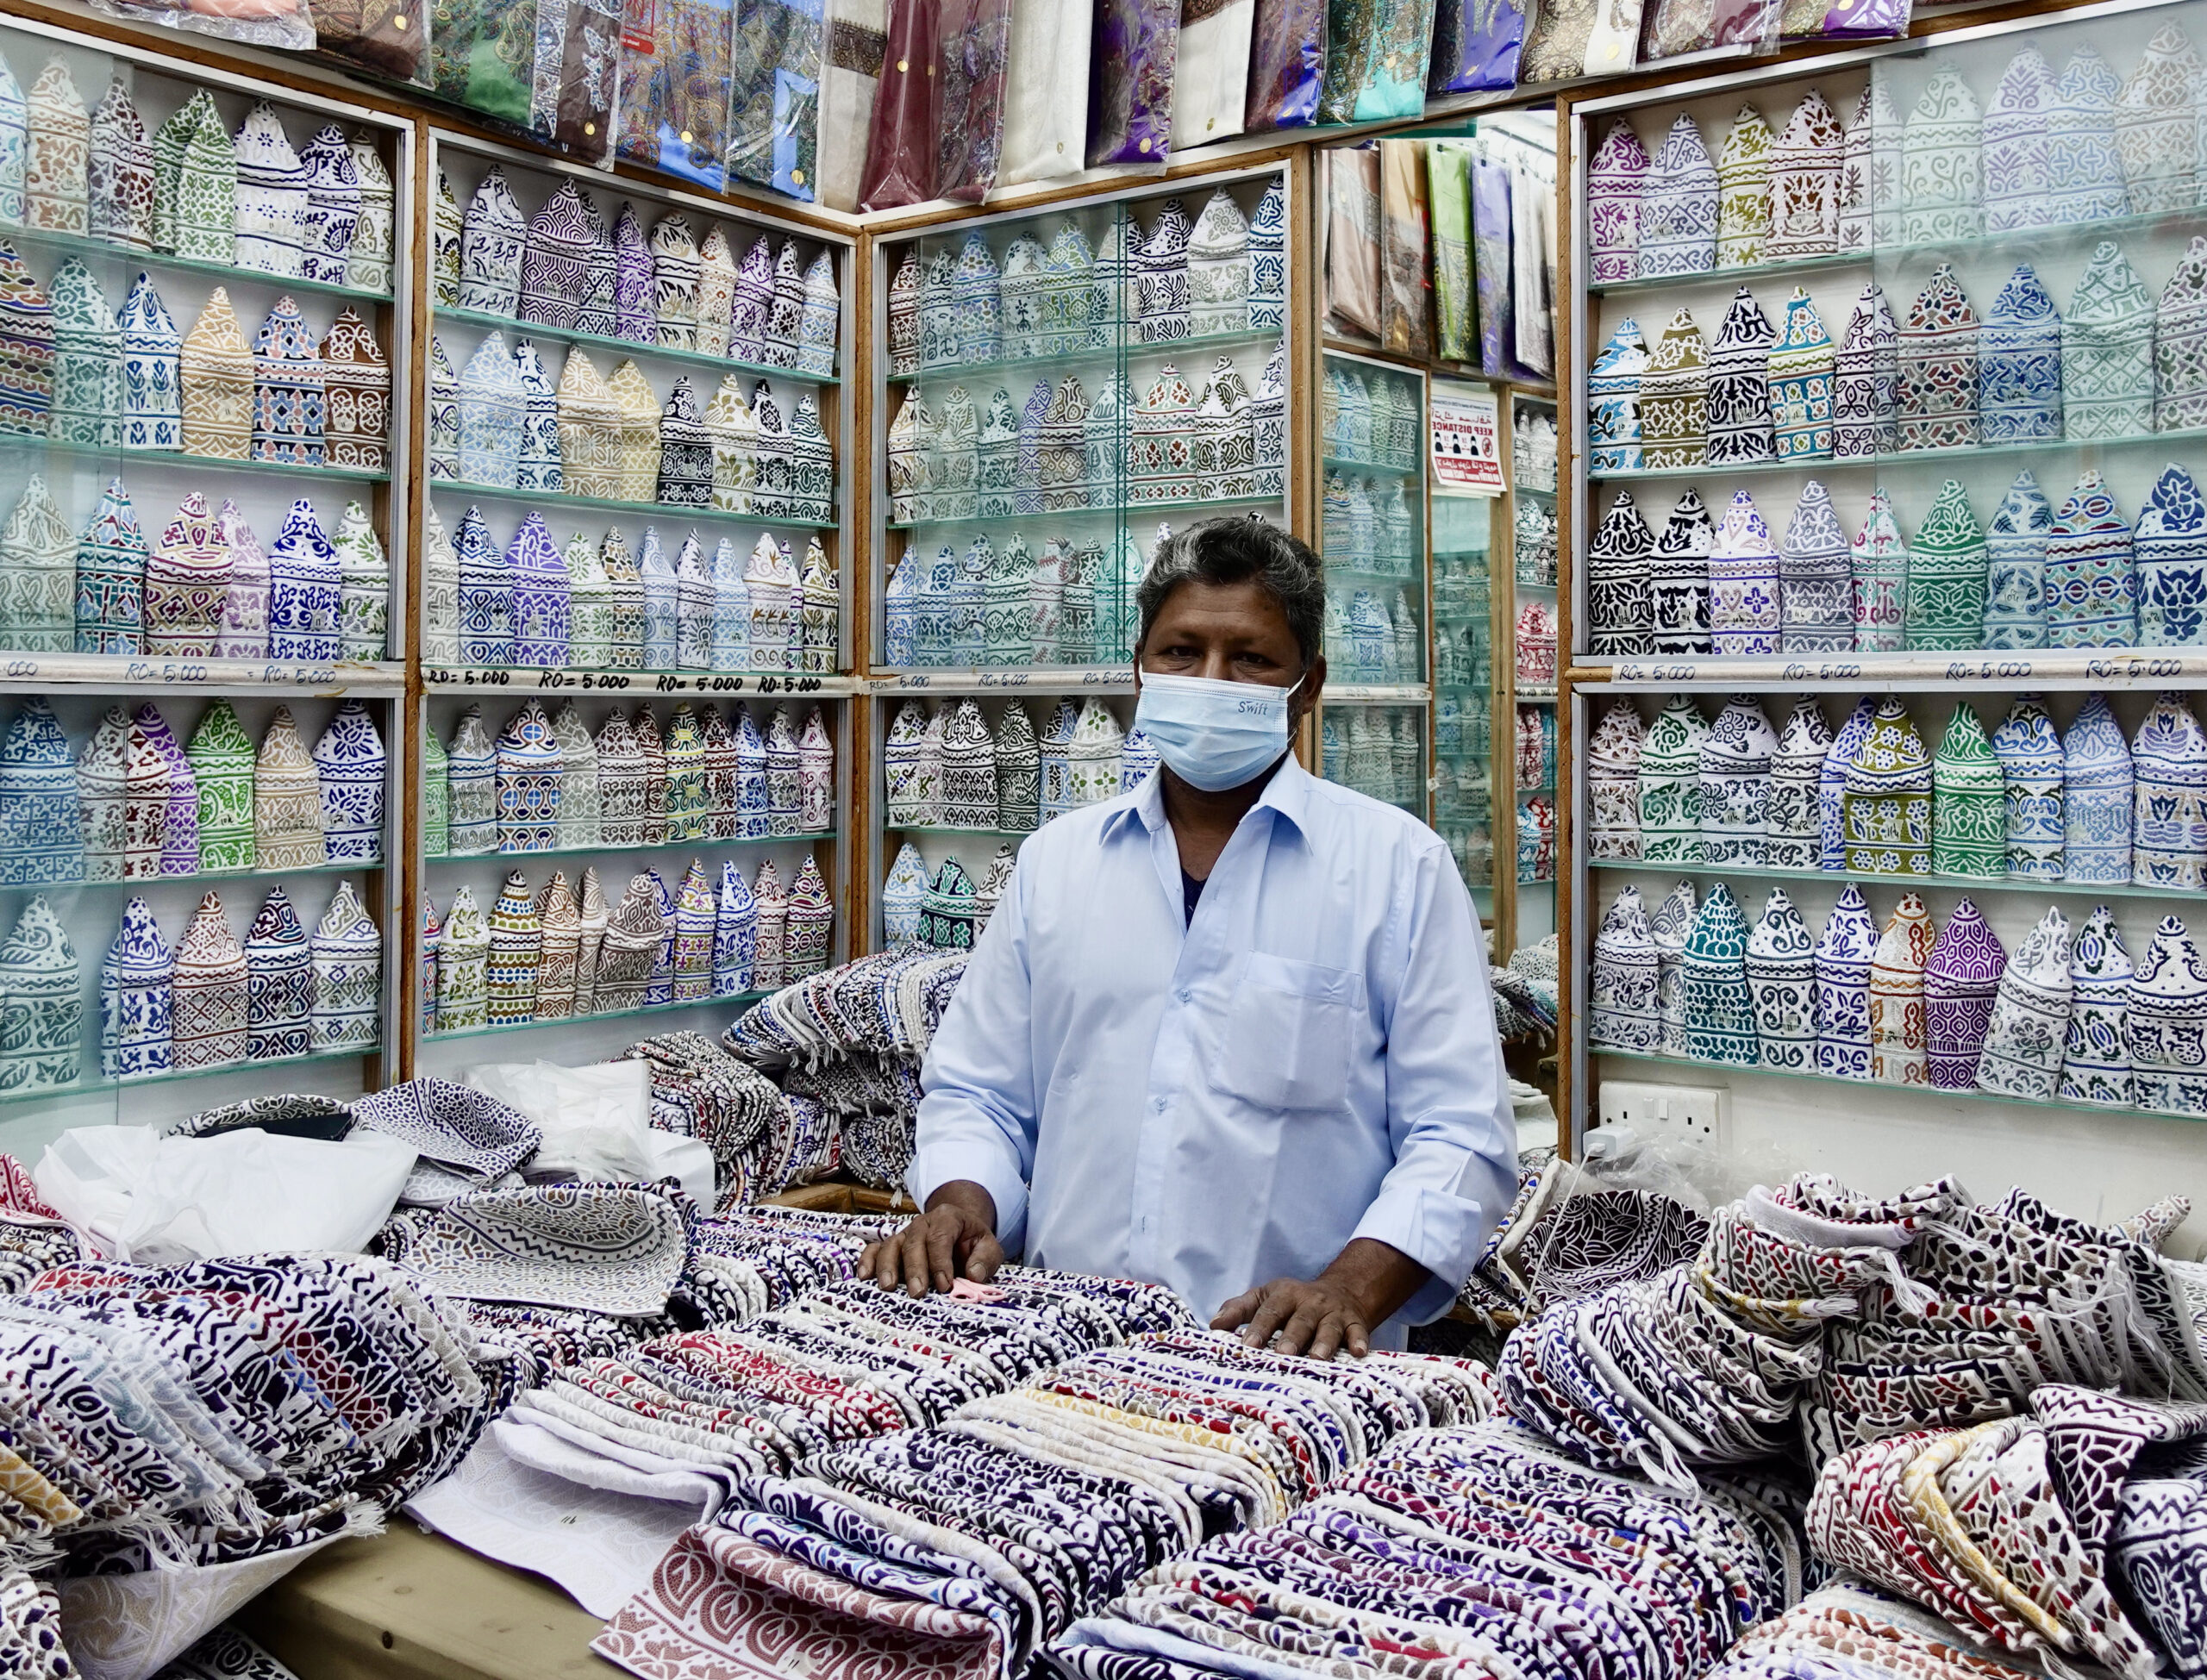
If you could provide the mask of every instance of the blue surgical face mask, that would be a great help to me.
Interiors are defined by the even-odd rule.
[[[1288,751],[1290,731],[1290,702],[1302,679],[1289,688],[1217,679],[1143,672],[1135,724],[1154,745],[1163,763],[1190,785],[1205,791],[1222,791],[1249,782]]]

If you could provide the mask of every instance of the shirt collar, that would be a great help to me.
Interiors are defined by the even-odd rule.
[[[1309,835],[1308,815],[1314,779],[1291,752],[1271,779],[1252,810],[1269,809],[1292,825],[1299,835]],[[1121,796],[1118,808],[1106,817],[1099,838],[1108,841],[1123,824],[1137,821],[1153,835],[1168,824],[1162,801],[1163,771],[1160,765],[1135,791]]]

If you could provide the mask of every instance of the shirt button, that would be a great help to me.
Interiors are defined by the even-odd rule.
[[[1183,1005],[1190,1004],[1192,1000],[1192,992],[1190,988],[1181,987],[1173,993],[1177,1002]]]
[[[1153,1113],[1162,1114],[1166,1109],[1166,1099],[1161,1096],[1153,1099],[1151,1105]]]

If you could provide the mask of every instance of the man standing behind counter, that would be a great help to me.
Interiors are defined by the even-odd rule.
[[[936,1034],[925,1064],[910,1190],[923,1212],[900,1233],[867,1248],[860,1273],[917,1295],[991,1277],[1010,1247],[1035,1265],[1163,1283],[1248,1341],[1320,1358],[1404,1344],[1408,1327],[1442,1315],[1516,1190],[1515,1135],[1477,917],[1445,845],[1402,811],[1307,773],[1289,751],[1324,681],[1322,571],[1305,544],[1252,519],[1201,522],[1162,545],[1139,590],[1138,721],[1163,764],[1137,790],[1063,815],[1031,837]]]

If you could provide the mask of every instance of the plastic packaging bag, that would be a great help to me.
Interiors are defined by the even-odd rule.
[[[566,0],[560,24],[563,34],[550,134],[560,147],[588,162],[599,164],[610,157],[621,27],[621,0]],[[547,6],[559,0],[543,0]]]
[[[1479,337],[1479,361],[1483,371],[1492,377],[1507,377],[1509,346],[1513,319],[1510,252],[1511,228],[1510,179],[1507,167],[1481,156],[1473,159],[1472,176],[1472,254]]]
[[[1321,121],[1334,122],[1381,121],[1417,116],[1422,111],[1434,23],[1434,0],[1331,0],[1329,9],[1327,59],[1319,108]]]
[[[1531,84],[1571,80],[1587,76],[1621,74],[1632,68],[1635,59],[1641,16],[1641,0],[1540,0],[1531,15],[1519,66],[1519,82]]]
[[[160,1135],[150,1126],[72,1128],[49,1145],[33,1175],[41,1196],[116,1259],[162,1265],[272,1251],[361,1252],[389,1215],[416,1159],[415,1150],[386,1134],[363,1128],[337,1144],[280,1136],[250,1128],[205,1139]]]
[[[1461,145],[1437,141],[1426,144],[1433,249],[1433,268],[1438,354],[1441,360],[1463,362],[1473,359],[1476,314],[1472,281],[1470,210],[1470,152]]]
[[[1080,172],[1085,164],[1093,27],[1091,0],[1017,0],[1011,15],[1002,155],[997,182],[1001,188]]]
[[[653,1181],[673,1176],[703,1208],[715,1205],[715,1162],[707,1144],[651,1127],[649,1061],[626,1059],[573,1068],[547,1062],[479,1065],[466,1071],[462,1082],[525,1115],[540,1127],[542,1140],[525,1171],[531,1181]]]
[[[424,10],[412,0],[309,0],[317,51],[394,81],[413,82],[422,71],[427,46]]]
[[[860,209],[872,212],[922,202],[934,197],[939,78],[933,72],[935,46],[939,38],[937,0],[891,0],[887,41],[880,89],[875,103],[860,194]]]
[[[1325,264],[1329,315],[1351,331],[1376,340],[1379,331],[1379,154],[1372,144],[1326,151],[1328,203]]]
[[[1653,0],[1643,15],[1639,57],[1642,64],[1741,42],[1774,47],[1780,23],[1780,0]]]
[[[1243,133],[1256,0],[1184,0],[1173,89],[1172,146],[1175,151],[1217,141]]]
[[[936,194],[955,202],[978,203],[995,184],[1003,149],[1006,72],[1011,15],[1010,0],[943,0],[941,11]]]
[[[1180,0],[1097,0],[1087,161],[1091,168],[1113,164],[1165,164],[1171,139],[1171,111],[1179,44]]]
[[[742,179],[807,203],[815,197],[817,168],[819,100],[826,26],[823,0],[747,0],[737,17],[733,58],[727,164],[729,185]]]
[[[1507,91],[1516,87],[1527,21],[1523,6],[1516,0],[1440,0],[1436,7],[1427,91],[1434,94]]]
[[[1380,344],[1388,352],[1426,361],[1432,354],[1427,195],[1421,141],[1388,139],[1380,142],[1382,191],[1380,289],[1379,292]]]
[[[857,209],[870,129],[885,63],[886,10],[885,0],[835,0],[830,8],[820,101],[817,202],[826,208],[848,213]]]
[[[1257,0],[1253,28],[1245,124],[1250,133],[1308,125],[1315,122],[1324,77],[1327,49],[1325,0]]]
[[[439,96],[516,126],[528,125],[535,80],[535,15],[533,9],[509,7],[502,11],[493,0],[439,0],[433,15],[430,51],[432,88]]]
[[[247,0],[238,10],[219,14],[206,12],[187,3],[168,3],[164,0],[88,0],[94,12],[133,22],[159,24],[253,45],[297,52],[313,52],[316,43],[315,27],[306,0]]]
[[[629,0],[623,20],[617,102],[618,154],[625,159],[653,167],[713,191],[725,185],[735,9],[731,0]]]

